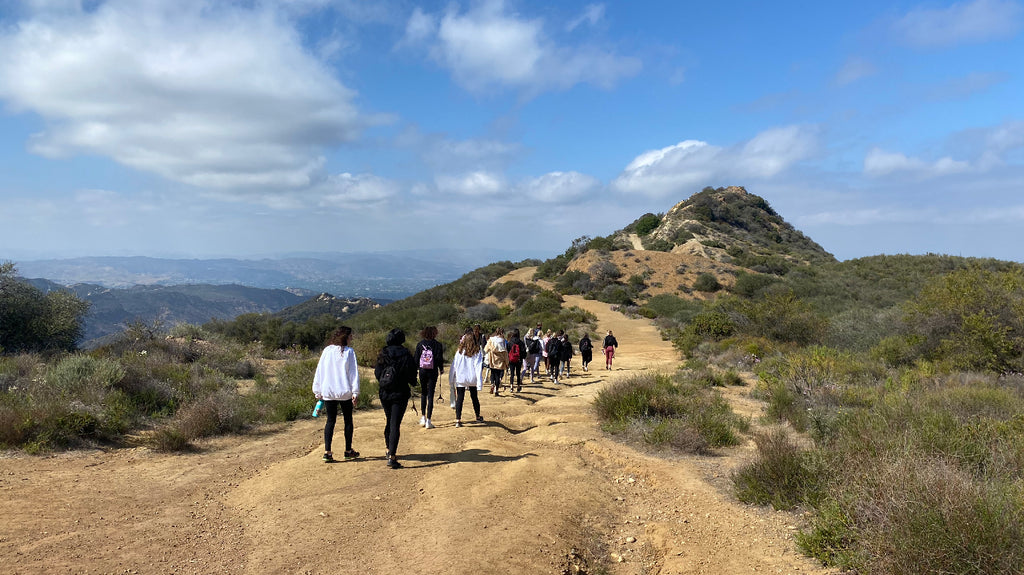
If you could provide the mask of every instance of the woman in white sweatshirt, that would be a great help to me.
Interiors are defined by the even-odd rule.
[[[312,386],[312,390],[316,398],[324,403],[326,414],[324,433],[325,452],[322,458],[324,462],[333,463],[332,442],[339,405],[342,411],[344,422],[345,447],[344,457],[349,458],[359,457],[359,453],[352,448],[353,428],[353,420],[352,413],[357,404],[360,389],[359,374],[354,350],[349,345],[352,338],[352,328],[341,326],[333,333],[322,353],[316,369]]]
[[[482,388],[482,376],[483,352],[472,330],[467,330],[465,335],[461,339],[456,353],[449,367],[449,380],[453,402],[452,406],[456,412],[456,427],[463,427],[461,416],[466,390],[469,389],[470,394],[477,421],[482,423],[478,393]]]

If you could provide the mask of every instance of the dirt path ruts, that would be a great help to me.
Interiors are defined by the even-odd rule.
[[[620,343],[614,371],[597,370],[572,376],[558,390],[549,383],[526,387],[520,396],[482,396],[484,422],[456,429],[448,403],[435,406],[435,430],[422,430],[411,412],[404,421],[400,455],[406,469],[388,470],[383,464],[382,415],[376,410],[356,414],[355,447],[363,453],[361,459],[328,465],[321,463],[322,422],[302,421],[256,436],[220,438],[207,443],[199,454],[165,455],[144,449],[64,453],[49,457],[8,456],[0,459],[0,565],[5,573],[560,573],[572,548],[609,557],[612,573],[824,573],[813,562],[795,553],[790,534],[792,516],[738,504],[728,493],[727,472],[750,451],[749,445],[712,458],[650,456],[613,442],[601,433],[589,406],[596,392],[609,381],[643,370],[675,368],[675,353],[648,322],[628,319],[598,302],[569,297],[567,302],[597,314],[601,334],[612,328]]]

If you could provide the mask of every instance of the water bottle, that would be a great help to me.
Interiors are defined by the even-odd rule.
[[[318,400],[313,410],[312,415],[314,417],[318,417],[322,413],[324,406],[323,400]]]

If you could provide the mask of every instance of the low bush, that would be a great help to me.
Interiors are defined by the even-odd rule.
[[[739,433],[747,429],[747,422],[733,413],[726,401],[709,387],[688,379],[684,374],[674,376],[645,374],[621,380],[603,389],[595,400],[595,407],[606,431],[656,447],[673,448],[695,453],[703,453],[713,448],[738,444]]]
[[[754,435],[754,440],[758,450],[756,459],[733,474],[732,480],[737,498],[744,502],[762,505],[772,505],[775,509],[790,510],[818,497],[821,486],[821,479],[810,459],[811,453],[800,449],[790,438],[788,433],[782,427]]]

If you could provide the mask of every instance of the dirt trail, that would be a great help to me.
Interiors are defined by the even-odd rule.
[[[412,413],[406,413],[399,455],[406,468],[392,471],[383,464],[382,415],[378,410],[356,413],[355,445],[363,458],[335,464],[322,464],[322,421],[302,421],[256,436],[219,438],[191,455],[166,455],[143,449],[66,453],[48,457],[8,456],[0,459],[0,571],[14,573],[521,573],[562,573],[571,549],[600,556],[614,574],[767,573],[825,573],[795,551],[791,538],[793,516],[738,504],[729,494],[728,472],[751,451],[748,446],[724,452],[720,457],[655,458],[616,443],[601,434],[589,403],[605,383],[645,370],[674,369],[675,353],[648,322],[628,319],[598,302],[569,297],[567,302],[593,312],[599,318],[600,336],[612,328],[620,343],[614,371],[604,371],[599,357],[590,373],[575,373],[557,390],[550,383],[525,387],[522,395],[481,396],[485,422],[456,429],[447,402],[435,406],[435,430],[421,429]]]

